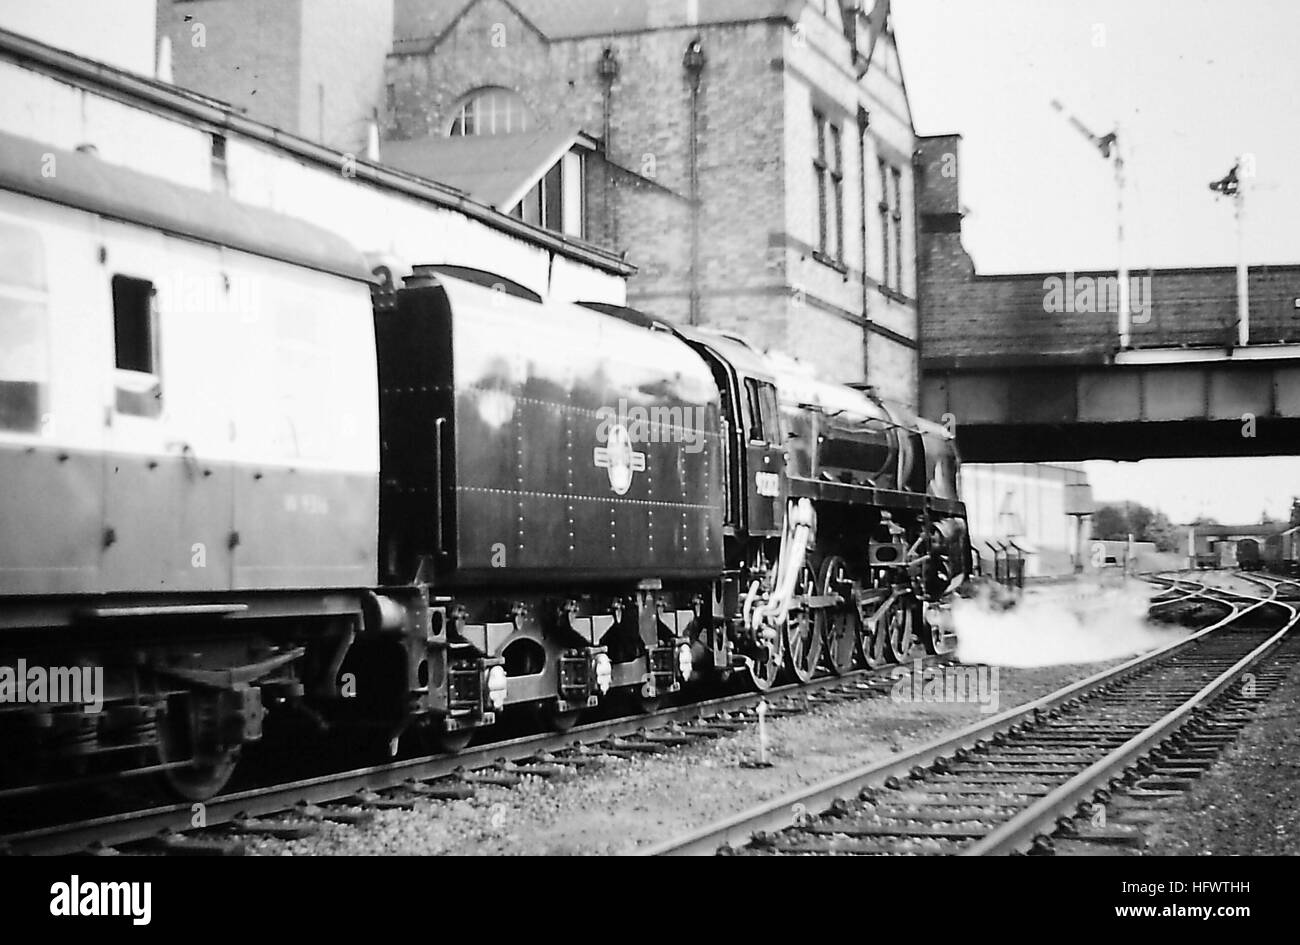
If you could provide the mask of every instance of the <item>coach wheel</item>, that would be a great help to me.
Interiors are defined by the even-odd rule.
[[[823,650],[827,666],[834,675],[841,675],[852,670],[858,644],[859,624],[854,601],[849,601],[833,607],[816,609],[814,618],[823,642]],[[836,593],[836,589],[849,581],[846,562],[838,556],[829,556],[823,564],[819,584],[820,594],[827,595]]]
[[[807,683],[815,676],[823,649],[823,636],[816,624],[811,609],[801,606],[797,609],[792,608],[787,617],[785,629],[785,647],[787,667],[798,682]],[[805,564],[795,593],[798,597],[816,593],[817,584],[813,570]]]
[[[240,745],[227,746],[220,734],[221,725],[217,700],[186,693],[171,697],[158,727],[158,750],[161,763],[168,764],[189,760],[190,764],[166,769],[161,774],[164,788],[172,794],[187,801],[204,801],[216,795],[226,786],[233,774],[239,760]]]
[[[911,598],[896,598],[889,606],[889,612],[883,616],[881,621],[884,631],[885,652],[888,660],[895,663],[903,663],[911,650],[914,640],[912,615],[913,611]]]
[[[170,769],[163,774],[167,789],[187,801],[203,801],[211,798],[224,789],[232,776],[239,760],[240,748],[227,749],[219,755],[196,763],[188,767]]]

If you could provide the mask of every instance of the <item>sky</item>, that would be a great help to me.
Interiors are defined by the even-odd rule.
[[[1300,262],[1300,1],[1277,0],[894,0],[892,18],[918,134],[962,133],[959,174],[965,245],[980,273],[1082,270],[1117,265],[1114,167],[1049,103],[1057,98],[1097,135],[1117,130],[1126,168],[1125,256],[1130,268],[1236,264],[1237,240],[1231,205],[1207,188],[1244,155],[1255,173],[1247,182],[1244,247],[1250,264]],[[1226,522],[1256,522],[1263,510],[1285,517],[1292,495],[1300,495],[1300,457],[1250,460],[1150,460],[1139,463],[1088,463],[1087,467],[1098,501],[1129,499],[1159,508],[1178,521],[1205,514]]]
[[[1286,521],[1289,516],[1291,497],[1300,495],[1300,459],[1291,457],[1248,459],[1223,458],[1203,459],[1149,460],[1138,463],[1092,462],[1085,464],[1096,503],[1134,501],[1161,510],[1175,522],[1187,522],[1204,515],[1226,524],[1247,524],[1259,522],[1263,513],[1275,520]]]

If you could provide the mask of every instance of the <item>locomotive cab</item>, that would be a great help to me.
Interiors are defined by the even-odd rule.
[[[732,534],[772,538],[780,536],[785,504],[785,468],[788,457],[785,432],[776,383],[764,358],[740,338],[704,329],[678,330],[708,365],[722,396],[727,472],[727,523]]]

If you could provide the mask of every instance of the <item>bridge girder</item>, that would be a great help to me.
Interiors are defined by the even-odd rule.
[[[952,422],[964,460],[983,462],[1022,462],[1097,459],[1134,460],[1149,458],[1235,456],[1300,455],[1300,360],[1219,357],[1201,358],[1183,351],[1163,360],[1150,353],[1136,363],[1048,363],[950,368],[925,372],[922,394],[923,414]]]

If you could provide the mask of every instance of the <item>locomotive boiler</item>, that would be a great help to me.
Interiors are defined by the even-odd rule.
[[[715,660],[715,665],[743,666],[760,689],[774,685],[783,670],[805,682],[823,666],[832,672],[902,660],[917,639],[935,653],[948,631],[950,597],[970,569],[964,507],[957,497],[957,459],[953,437],[943,429],[863,391],[819,381],[803,369],[758,353],[739,337],[698,329],[680,333],[709,364],[723,401],[726,486],[723,505],[728,564],[718,595],[724,602],[712,625],[723,627],[729,659]]]

